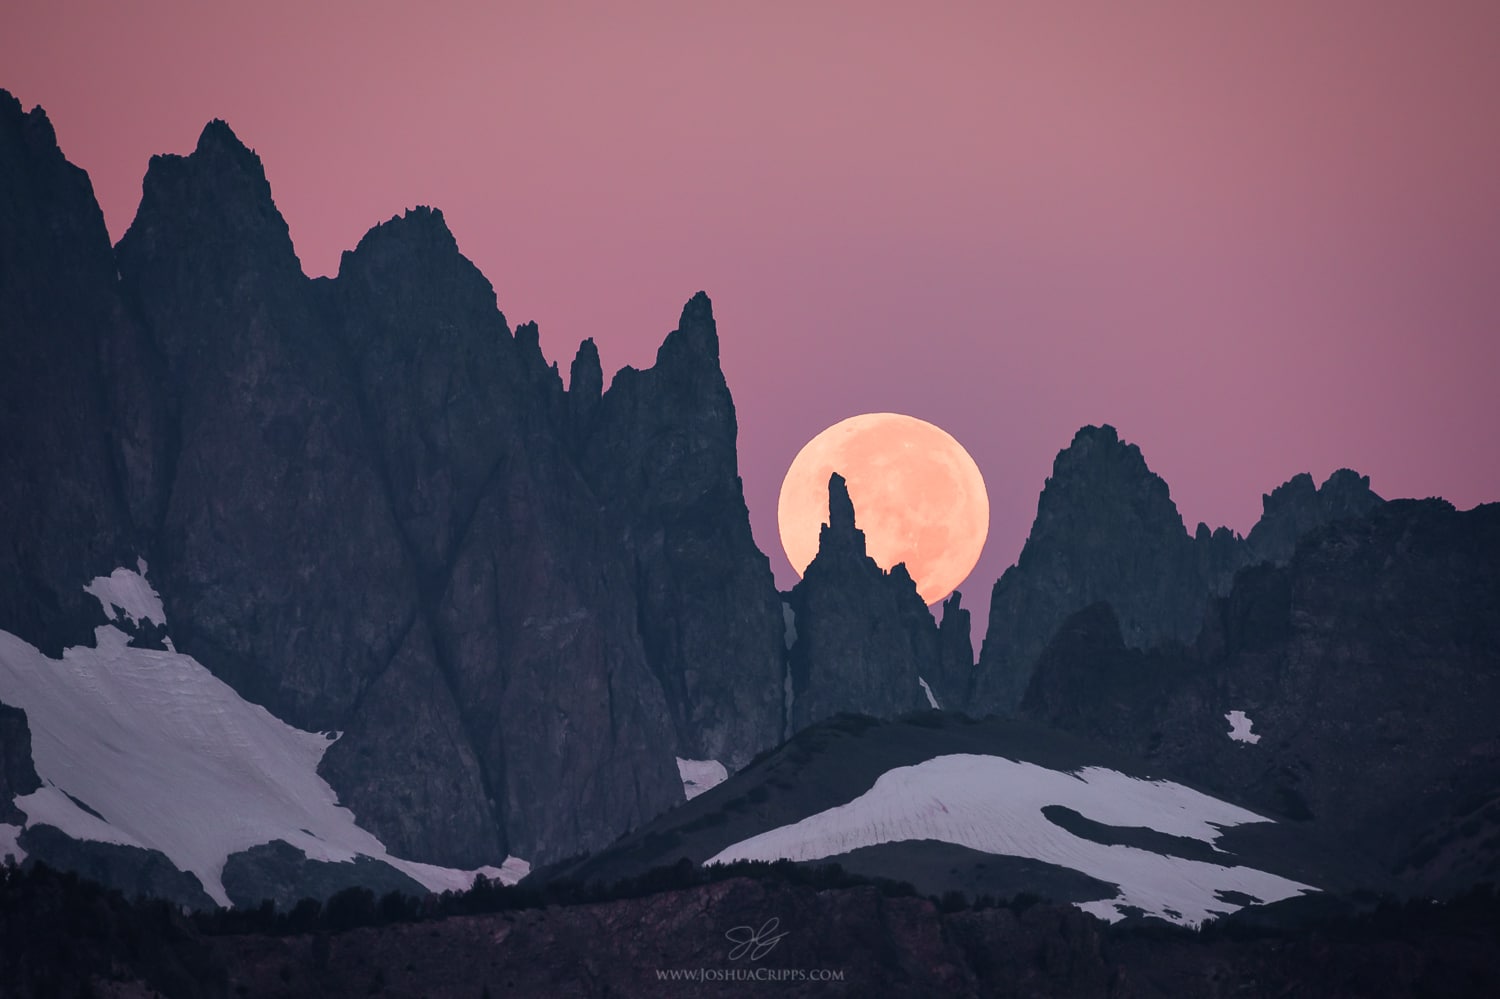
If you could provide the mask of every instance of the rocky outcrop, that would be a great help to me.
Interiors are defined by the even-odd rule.
[[[1211,531],[1204,523],[1189,537],[1165,482],[1149,470],[1138,447],[1120,440],[1113,426],[1084,427],[1058,456],[1040,497],[1037,516],[1017,564],[1005,571],[992,592],[989,621],[968,707],[979,713],[1014,711],[1025,692],[1038,656],[1067,617],[1101,600],[1112,606],[1125,646],[1141,649],[1168,642],[1189,643],[1196,638],[1209,598],[1227,593],[1238,569],[1261,562],[1285,563],[1301,536],[1322,525],[1366,513],[1384,502],[1369,489],[1369,479],[1342,468],[1318,490],[1306,474],[1299,475],[1264,498],[1264,516],[1246,539],[1223,527]]]
[[[229,856],[224,864],[222,882],[226,893],[236,907],[253,908],[268,900],[279,910],[288,911],[305,897],[324,902],[340,891],[355,887],[365,887],[379,897],[391,891],[418,898],[425,893],[423,887],[407,875],[387,864],[369,857],[360,856],[346,862],[330,862],[309,859],[304,852],[280,839]]]
[[[14,803],[14,798],[32,793],[42,785],[35,770],[31,749],[31,736],[25,712],[19,708],[0,703],[0,823],[24,824],[26,817]]]
[[[782,737],[784,660],[782,611],[767,558],[754,545],[737,465],[735,410],[719,364],[718,336],[709,298],[700,292],[685,305],[677,329],[667,336],[651,369],[622,369],[599,399],[598,357],[587,341],[574,361],[569,401],[584,472],[634,562],[633,588],[640,604],[640,633],[649,663],[666,694],[675,725],[678,756],[720,760],[733,770]]]
[[[75,839],[53,826],[37,823],[27,827],[18,837],[18,845],[27,853],[26,864],[44,863],[56,869],[71,871],[122,893],[128,898],[144,897],[165,899],[191,909],[211,909],[215,905],[195,875],[179,870],[163,852],[128,845]]]
[[[1229,596],[1212,602],[1196,647],[1142,651],[1126,648],[1114,611],[1100,604],[1070,618],[1041,658],[1021,709],[1027,716],[1138,755],[1273,816],[1313,822],[1413,890],[1440,895],[1500,874],[1494,844],[1500,835],[1500,744],[1493,711],[1500,698],[1500,504],[1460,513],[1441,500],[1386,502],[1361,518],[1338,521],[1304,536],[1286,567],[1261,564],[1240,573]],[[1250,731],[1232,739],[1230,712],[1242,712]]]
[[[919,682],[928,673],[942,675],[942,646],[938,629],[903,564],[884,572],[867,554],[864,533],[856,527],[855,512],[844,478],[835,472],[829,484],[829,519],[820,532],[819,551],[786,599],[794,617],[796,638],[789,653],[792,688],[792,731],[842,712],[889,717],[930,707]]]

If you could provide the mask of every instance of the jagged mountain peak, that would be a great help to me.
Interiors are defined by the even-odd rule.
[[[580,398],[585,397],[596,400],[602,393],[602,367],[598,349],[592,338],[585,338],[579,345],[570,368],[569,393],[578,393]]]
[[[1369,478],[1347,468],[1340,468],[1331,474],[1321,487],[1315,487],[1311,474],[1299,473],[1263,497],[1263,515],[1245,540],[1251,557],[1254,561],[1284,562],[1290,558],[1299,538],[1312,528],[1322,524],[1366,514],[1385,501],[1371,490]]]
[[[200,134],[195,151],[199,153],[212,154],[218,152],[224,152],[234,156],[254,155],[253,151],[240,140],[226,120],[215,118],[206,123]]]
[[[1121,439],[1113,425],[1105,424],[1100,426],[1086,425],[1076,433],[1068,447],[1059,452],[1054,462],[1053,475],[1048,481],[1042,497],[1044,503],[1049,492],[1074,491],[1071,487],[1081,487],[1101,496],[1138,505],[1158,506],[1160,515],[1173,517],[1181,527],[1181,519],[1171,498],[1167,483],[1151,471],[1139,447]]]
[[[412,308],[435,316],[459,313],[487,320],[494,318],[508,331],[508,324],[499,309],[493,285],[460,249],[440,209],[418,205],[369,229],[354,248],[341,254],[338,283],[383,301],[388,308]]]
[[[1117,430],[1113,425],[1107,423],[1098,425],[1088,424],[1080,428],[1075,434],[1072,440],[1072,446],[1076,446],[1081,443],[1098,442],[1105,444],[1113,444],[1121,442]]]
[[[392,217],[368,230],[353,251],[345,251],[344,258],[355,256],[374,247],[386,245],[444,251],[460,257],[456,241],[441,210],[430,206],[418,205]]]
[[[570,367],[566,403],[569,426],[575,448],[581,448],[590,433],[603,392],[603,379],[601,362],[598,350],[592,338],[586,338],[580,343]]]
[[[203,171],[242,177],[254,186],[257,192],[267,202],[271,201],[271,194],[263,163],[258,154],[241,140],[226,121],[217,118],[208,122],[201,131],[193,152],[184,158],[168,154],[151,158],[153,166],[158,160],[186,160],[201,163]]]
[[[46,154],[47,159],[63,160],[63,155],[58,145],[55,129],[45,110],[40,106],[33,107],[30,111],[26,111],[20,100],[8,91],[0,87],[0,130],[19,133],[22,141],[31,155]]]
[[[1313,477],[1307,472],[1298,473],[1268,494],[1262,494],[1263,516],[1276,516],[1302,503],[1317,499],[1330,505],[1361,504],[1371,497],[1378,498],[1370,489],[1370,478],[1348,468],[1338,468],[1327,478],[1321,487],[1315,487]]]
[[[719,342],[710,297],[701,289],[685,304],[676,330],[668,334],[658,351],[657,366],[669,368],[696,363],[710,365],[717,370],[719,363]]]
[[[1317,491],[1311,475],[1305,472],[1300,472],[1262,497],[1263,515],[1273,514],[1279,510],[1297,501],[1299,497],[1314,495]]]
[[[205,126],[192,154],[162,154],[151,157],[142,186],[142,198],[135,217],[117,246],[122,276],[137,266],[139,256],[193,247],[194,267],[224,267],[302,271],[287,224],[275,204],[262,161],[223,120],[215,119]]]

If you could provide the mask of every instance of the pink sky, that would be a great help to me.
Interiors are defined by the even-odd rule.
[[[992,582],[1020,553],[1050,461],[1082,423],[1112,422],[1168,482],[1186,521],[1250,529],[1264,493],[1297,472],[1358,468],[1385,497],[1443,495],[1462,507],[1500,498],[1500,3],[1065,3],[397,3],[34,3],[8,11],[0,38],[0,85],[50,113],[66,155],[89,171],[114,238],[129,225],[150,154],[189,151],[206,120],[222,116],[261,157],[308,274],[329,274],[367,228],[416,203],[442,207],[463,251],[489,276],[510,322],[539,321],[544,352],[565,370],[580,338],[594,336],[607,370],[648,364],[686,299],[701,288],[712,296],[740,426],[740,461],[755,534],[784,588],[795,582],[774,530],[780,478],[799,447],[824,427],[860,411],[901,411],[941,425],[969,448],[989,483],[993,513],[989,547],[963,590],[982,620]]]

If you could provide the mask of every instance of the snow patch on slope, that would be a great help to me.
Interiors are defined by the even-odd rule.
[[[686,798],[690,800],[726,780],[728,776],[726,768],[720,762],[712,760],[689,760],[677,757],[677,763]]]
[[[95,630],[95,647],[66,648],[62,660],[53,660],[12,634],[0,632],[0,699],[25,710],[31,730],[34,765],[45,786],[17,801],[31,824],[52,824],[74,838],[126,844],[162,851],[178,868],[195,874],[214,901],[229,905],[220,877],[228,855],[282,839],[316,861],[348,861],[359,855],[387,862],[433,891],[467,888],[477,872],[512,884],[525,864],[512,858],[503,866],[461,871],[391,857],[376,836],[363,829],[315,769],[332,740],[326,735],[298,730],[244,699],[189,655],[128,646],[129,637],[111,624]],[[89,585],[111,617],[113,604],[135,620],[146,618],[162,624],[160,602],[143,577],[122,569]],[[69,795],[96,811],[102,819],[77,806]]]
[[[1250,744],[1258,743],[1262,737],[1258,734],[1254,734],[1251,730],[1253,723],[1243,711],[1233,710],[1224,715],[1231,727],[1228,737],[1233,740]]]
[[[1105,768],[1086,768],[1074,774],[994,756],[953,754],[885,772],[867,792],[852,801],[734,844],[705,862],[711,864],[744,859],[814,861],[880,843],[914,840],[938,840],[989,853],[1030,858],[1073,869],[1119,886],[1116,898],[1086,903],[1080,907],[1108,920],[1121,918],[1127,905],[1188,926],[1240,907],[1219,898],[1217,892],[1236,891],[1268,903],[1316,888],[1244,866],[1219,866],[1121,845],[1105,845],[1079,837],[1052,823],[1041,811],[1047,805],[1065,806],[1098,823],[1124,827],[1144,827],[1214,845],[1222,827],[1270,820],[1172,782],[1140,780]]]
[[[120,616],[113,611],[116,607],[133,624],[140,624],[148,620],[158,625],[165,625],[165,613],[158,595],[146,580],[147,565],[143,559],[137,559],[137,572],[120,567],[107,577],[97,577],[84,587],[85,591],[98,599],[109,620],[118,620]]]
[[[931,708],[940,710],[940,706],[927,682],[924,678],[919,677],[919,683]]]

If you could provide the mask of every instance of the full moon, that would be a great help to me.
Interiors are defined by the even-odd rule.
[[[821,526],[827,522],[829,477],[836,472],[845,477],[858,528],[865,532],[867,552],[883,570],[904,562],[923,600],[931,605],[944,598],[967,577],[977,562],[988,533],[989,503],[983,479],[973,459],[951,435],[931,423],[896,413],[868,413],[845,419],[812,438],[795,457],[782,484],[778,506],[779,531],[784,549],[794,569],[801,575],[817,553]]]

